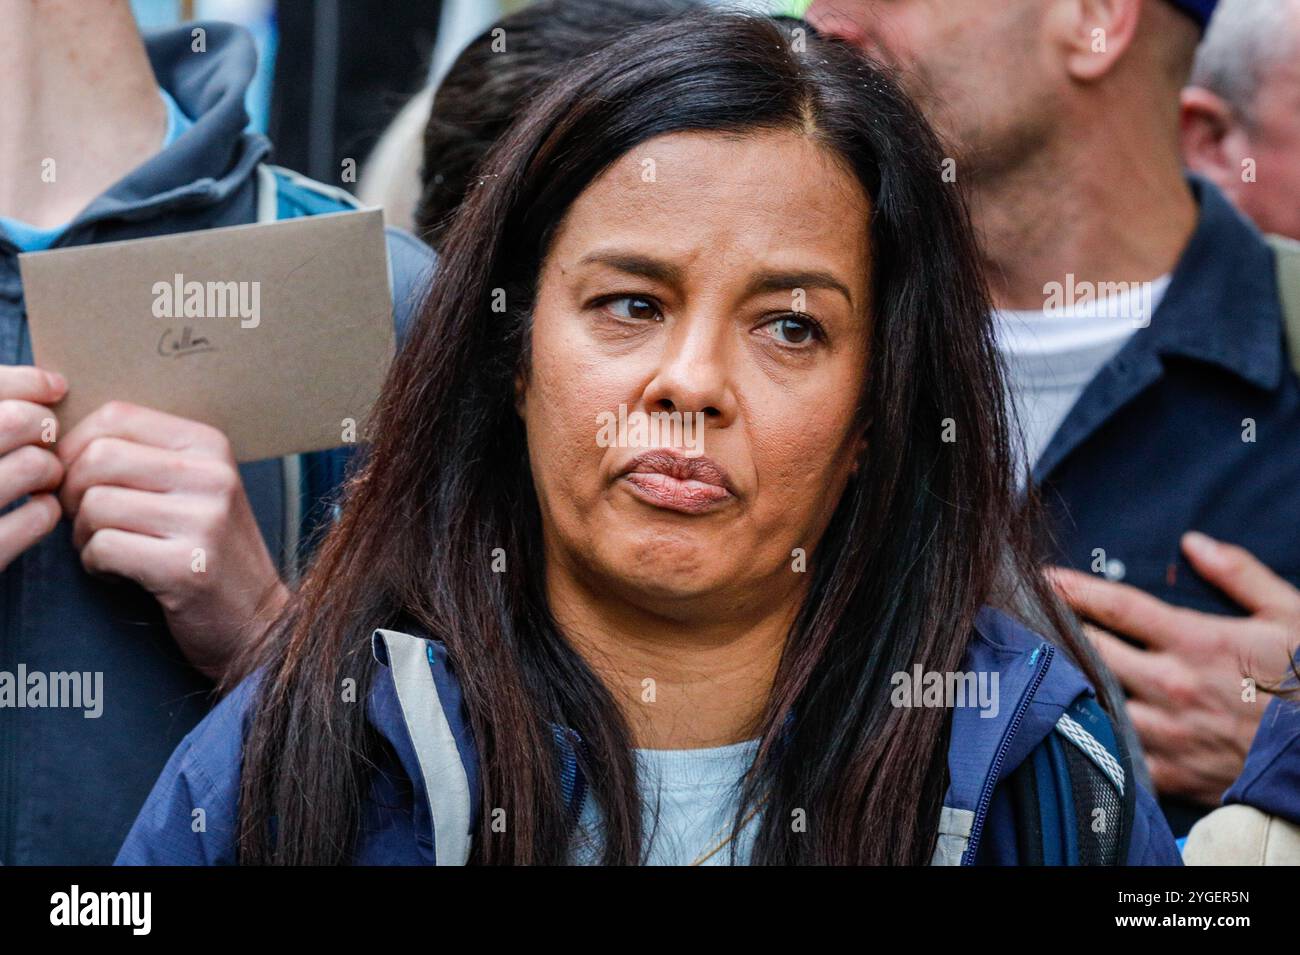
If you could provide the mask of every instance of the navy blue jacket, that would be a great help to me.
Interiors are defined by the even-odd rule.
[[[1242,774],[1224,796],[1224,803],[1246,805],[1300,826],[1300,705],[1293,700],[1275,699],[1266,710],[1246,760]]]
[[[1223,594],[1199,578],[1179,550],[1180,535],[1193,529],[1245,547],[1295,586],[1300,581],[1300,383],[1289,365],[1273,250],[1212,184],[1194,178],[1190,184],[1200,205],[1199,224],[1148,327],[1140,330],[1088,385],[1039,459],[1033,474],[1050,511],[1053,539],[1049,559],[1085,571],[1096,571],[1100,551],[1111,575],[1180,607],[1233,615],[1243,612]],[[1204,810],[1169,801],[1165,806],[1175,832],[1182,835]]]
[[[67,520],[0,574],[0,672],[102,672],[103,716],[86,720],[81,709],[0,709],[0,864],[109,864],[169,754],[211,707],[211,683],[183,660],[152,597],[131,583],[92,578],[83,571]],[[55,248],[196,230],[347,209],[350,203],[342,193],[263,164],[271,148],[265,137],[248,132],[244,98],[256,66],[255,46],[245,31],[227,24],[208,23],[206,53],[191,53],[190,26],[146,38],[156,78],[194,122],[173,144],[99,196],[69,227]],[[319,499],[341,473],[343,454],[304,455],[296,472],[279,459],[241,465],[243,484],[272,556],[287,564],[301,504],[320,517]],[[14,364],[33,362],[15,246],[0,234],[0,361]],[[432,253],[411,236],[389,230],[388,247],[399,336],[428,277]],[[286,475],[301,475],[301,492],[286,493]]]
[[[1028,847],[1010,783],[1017,768],[1042,762],[1044,772],[1053,772],[1051,752],[1068,750],[1069,759],[1093,759],[1118,781],[1118,791],[1135,802],[1126,838],[1128,864],[1180,865],[1177,847],[1153,798],[1133,782],[1131,774],[1108,758],[1098,739],[1114,742],[1111,726],[1092,701],[1093,691],[1080,672],[1049,644],[1005,615],[987,610],[981,614],[963,666],[966,672],[999,674],[998,711],[991,719],[974,707],[954,707],[948,757],[949,781],[934,860],[936,864],[1016,864],[1031,859],[1050,862],[1059,850],[1048,840]],[[388,758],[373,775],[371,795],[363,809],[355,864],[461,864],[467,858],[478,812],[477,758],[452,665],[441,642],[383,630],[376,632],[376,655],[382,664],[366,705],[369,722],[387,744]],[[257,695],[257,676],[235,689],[181,744],[167,765],[118,855],[118,864],[221,865],[236,862],[234,839],[243,738]],[[1091,803],[1080,808],[1081,819],[1042,823],[1072,841],[1075,828],[1096,823]]]

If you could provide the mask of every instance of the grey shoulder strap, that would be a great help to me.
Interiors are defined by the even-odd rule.
[[[1113,784],[1122,798],[1125,790],[1125,775],[1122,766],[1098,739],[1067,713],[1059,718],[1055,728],[1061,735],[1075,745]]]
[[[470,851],[471,802],[468,779],[430,667],[427,641],[403,632],[380,629],[375,631],[375,638],[383,641],[404,721],[415,751],[434,824],[434,840],[437,865],[465,865]]]
[[[956,809],[944,805],[941,812],[938,837],[930,866],[960,866],[962,858],[968,847],[975,814],[970,810]]]
[[[301,488],[301,458],[298,454],[281,458],[284,495],[282,522],[282,544],[281,567],[290,583],[295,583],[299,576],[299,553],[301,529],[304,515]],[[278,221],[278,184],[273,168],[263,162],[256,167],[256,214],[258,224]]]
[[[1300,375],[1300,242],[1279,236],[1269,235],[1266,239],[1276,254],[1278,282],[1283,309],[1287,343],[1292,361],[1292,366]]]

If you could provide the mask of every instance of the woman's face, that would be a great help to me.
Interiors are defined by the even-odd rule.
[[[582,588],[673,618],[688,619],[693,612],[750,613],[792,599],[809,579],[797,548],[810,560],[863,447],[854,416],[863,391],[869,346],[869,202],[857,180],[825,148],[797,132],[743,134],[679,133],[648,141],[620,159],[577,198],[557,232],[542,268],[532,326],[531,363],[518,395],[543,522],[549,573],[563,572]]]

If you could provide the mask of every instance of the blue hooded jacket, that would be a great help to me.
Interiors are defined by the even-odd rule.
[[[1241,804],[1250,806],[1270,816],[1278,817],[1300,826],[1300,703],[1280,698],[1272,701],[1266,710],[1247,757],[1242,773],[1224,795],[1223,804]]]
[[[102,673],[102,717],[88,719],[75,708],[0,708],[0,864],[108,864],[171,752],[212,706],[211,683],[184,660],[168,631],[155,599],[130,582],[92,578],[83,570],[67,519],[0,574],[0,673]],[[244,100],[256,67],[256,50],[248,33],[229,24],[205,23],[206,52],[191,51],[191,25],[145,38],[156,79],[193,122],[173,143],[96,198],[54,243],[59,248],[348,210],[356,204],[346,193],[264,164],[272,146],[263,136],[249,132]],[[342,474],[345,452],[254,462],[240,466],[244,487],[271,555],[288,571],[315,521],[330,514],[323,500]],[[30,365],[32,358],[16,247],[0,232],[0,362]],[[432,252],[408,234],[387,231],[391,282],[399,340],[430,275]]]
[[[1175,842],[1153,799],[1133,782],[1129,768],[1114,758],[1115,736],[1083,675],[1058,650],[1004,614],[986,609],[980,616],[964,664],[966,673],[998,675],[996,714],[972,706],[954,707],[948,755],[949,783],[933,865],[1052,863],[1074,858],[1082,827],[1115,826],[1126,816],[1119,860],[1134,865],[1181,865]],[[387,744],[388,757],[373,775],[372,790],[364,808],[353,862],[365,865],[464,864],[477,823],[479,782],[476,755],[452,664],[441,642],[381,629],[374,634],[375,653],[381,664],[366,705],[368,721]],[[237,863],[235,833],[243,740],[257,695],[257,675],[237,687],[182,743],[168,763],[118,855],[118,865],[223,865]],[[1086,760],[1099,771],[1098,806],[1061,798],[1058,815],[1047,811],[1028,828],[1018,807],[1018,768],[1040,769],[1043,792],[1053,791],[1052,772],[1063,772],[1066,760]],[[555,734],[572,815],[584,792],[565,730]],[[1115,814],[1099,821],[1103,797]],[[1125,798],[1132,800],[1129,814],[1118,811]]]

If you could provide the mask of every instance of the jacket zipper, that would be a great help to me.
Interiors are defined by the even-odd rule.
[[[983,787],[966,849],[961,862],[963,866],[972,864],[978,847],[986,817],[1007,751],[1018,730],[1027,709],[1043,680],[1055,650],[1049,643],[1042,643],[1036,652],[1041,655],[1036,673],[1018,702],[1017,707],[1007,731],[1000,742],[990,771]]]

